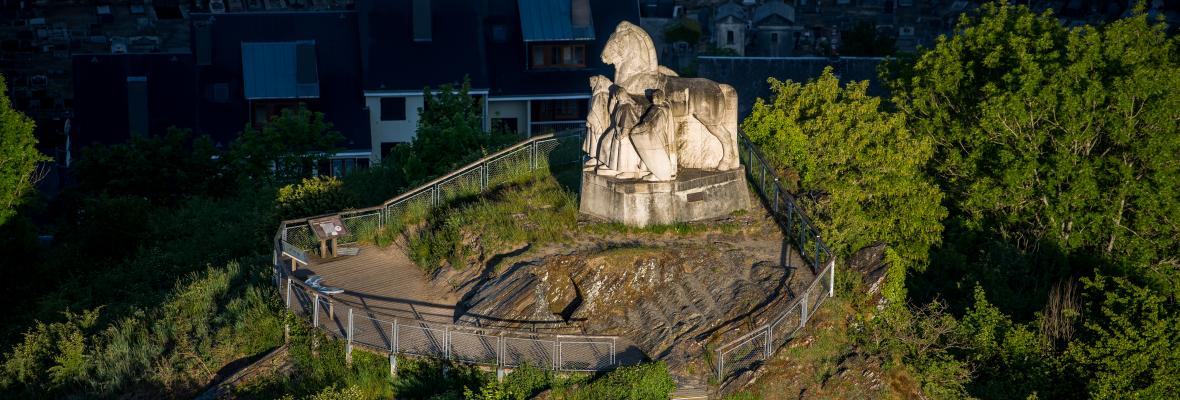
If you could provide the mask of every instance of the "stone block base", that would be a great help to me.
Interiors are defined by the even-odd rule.
[[[594,217],[638,227],[713,219],[726,216],[735,211],[745,209],[750,205],[744,167],[733,170],[721,172],[686,169],[679,169],[677,180],[665,182],[651,182],[631,180],[622,180],[598,175],[590,171],[583,171],[580,201],[580,212]]]

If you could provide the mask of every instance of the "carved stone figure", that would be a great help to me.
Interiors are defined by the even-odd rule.
[[[737,95],[732,87],[705,79],[679,77],[668,68],[658,65],[655,48],[650,37],[639,27],[625,21],[618,25],[603,50],[602,61],[616,67],[614,85],[631,97],[612,94],[607,101],[600,101],[599,88],[604,84],[599,77],[591,78],[591,84],[594,91],[588,123],[588,142],[584,147],[592,159],[587,166],[602,175],[628,179],[640,178],[651,181],[666,181],[675,179],[679,167],[716,171],[728,171],[740,167],[737,152]],[[635,113],[637,108],[644,110],[643,114],[654,112],[649,119]],[[632,151],[642,163],[634,163]],[[627,108],[626,112],[617,112],[620,107]],[[640,136],[634,134],[638,124]]]

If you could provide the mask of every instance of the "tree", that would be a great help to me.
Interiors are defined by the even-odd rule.
[[[1180,387],[1177,347],[1180,283],[1180,165],[1180,59],[1176,38],[1165,35],[1166,27],[1141,13],[1103,26],[1064,27],[1051,13],[1036,14],[1025,7],[1001,3],[984,5],[977,18],[961,18],[955,37],[940,38],[936,46],[908,63],[893,64],[886,69],[895,102],[915,132],[935,142],[935,155],[928,166],[946,193],[946,205],[950,211],[944,243],[929,273],[910,283],[928,298],[939,297],[962,303],[970,297],[962,291],[977,282],[990,293],[993,304],[1016,323],[1046,319],[1055,303],[1048,288],[1083,277],[1080,307],[1072,312],[1078,335],[1063,346],[1041,337],[1068,365],[1047,381],[1076,379],[1082,382],[1057,384],[1062,397],[1078,397],[1083,389],[1094,397],[1166,397]],[[1005,349],[972,355],[982,364],[1011,366],[1013,346],[1004,342]],[[983,374],[976,378],[995,388],[1014,385],[1010,371],[998,376]]]
[[[326,159],[339,150],[338,146],[343,140],[343,136],[332,128],[331,123],[325,121],[322,113],[311,111],[301,104],[300,107],[284,109],[280,115],[265,123],[260,130],[248,125],[232,145],[229,154],[236,166],[236,170],[247,180],[273,180],[280,183],[290,183],[311,175],[318,161]]]
[[[940,39],[936,47],[918,57],[913,64],[891,68],[889,84],[915,132],[935,142],[935,155],[930,166],[946,193],[952,217],[948,223],[947,250],[940,255],[947,269],[929,280],[964,288],[977,280],[996,296],[998,306],[1025,319],[1037,310],[1053,281],[1090,274],[1095,265],[1157,265],[1180,254],[1180,224],[1180,164],[1175,160],[1180,151],[1180,70],[1175,39],[1166,37],[1163,24],[1151,24],[1143,14],[1104,26],[1067,29],[1053,16],[1002,3],[983,6],[980,17],[962,19],[958,36]]]
[[[796,189],[821,231],[825,242],[839,255],[844,256],[877,242],[884,242],[896,252],[904,263],[911,267],[924,268],[929,247],[938,243],[946,210],[939,204],[942,194],[922,170],[932,153],[931,140],[913,134],[905,125],[903,116],[880,110],[880,98],[866,95],[868,81],[852,82],[842,88],[829,67],[819,78],[806,84],[768,79],[775,96],[771,103],[759,98],[750,115],[742,124],[742,129],[792,181],[786,183]]]
[[[448,172],[466,163],[488,154],[496,148],[516,140],[517,135],[508,133],[487,133],[482,130],[482,104],[470,96],[470,78],[465,78],[463,84],[457,88],[449,84],[443,84],[435,91],[425,87],[423,94],[425,106],[420,110],[416,136],[409,147],[399,147],[395,156],[401,163],[407,180],[412,183],[423,181]]]
[[[207,195],[224,192],[227,188],[222,179],[224,172],[217,156],[221,155],[207,136],[193,138],[188,130],[172,128],[164,135],[145,137],[133,137],[129,142],[110,145],[96,145],[86,148],[73,169],[77,182],[77,189],[83,197],[104,194],[112,196],[131,196],[147,198],[157,204],[165,203],[172,204],[186,197]]]
[[[38,178],[35,174],[38,163],[52,160],[36,149],[37,140],[34,136],[34,121],[11,107],[10,100],[7,96],[7,87],[4,78],[0,75],[0,225],[2,225],[15,215],[17,210],[36,183]]]

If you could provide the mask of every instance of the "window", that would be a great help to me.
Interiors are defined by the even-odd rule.
[[[770,42],[773,44],[778,44],[779,42],[779,34],[777,33],[771,33],[770,38]]]
[[[493,132],[504,133],[510,132],[513,133],[518,133],[518,118],[491,118]]]
[[[587,100],[583,99],[571,99],[567,100],[535,100],[531,102],[532,121],[563,121],[580,120],[585,118],[587,106]]]
[[[734,31],[730,30],[731,31],[726,31],[726,44],[731,45],[735,44],[735,35]]]
[[[530,66],[534,68],[577,67],[585,67],[585,45],[534,45],[531,47]]]
[[[324,176],[343,177],[355,171],[369,167],[369,158],[332,158],[334,159],[321,160],[315,171],[317,175]]]
[[[382,97],[380,100],[380,117],[382,121],[402,121],[406,119],[406,99],[403,97]]]
[[[215,103],[227,103],[229,99],[229,88],[227,83],[216,83],[211,86],[212,96],[212,101]]]

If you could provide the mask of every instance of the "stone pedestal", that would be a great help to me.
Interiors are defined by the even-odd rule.
[[[746,209],[749,203],[744,167],[733,170],[721,172],[681,168],[675,181],[651,182],[631,180],[622,180],[598,175],[590,171],[583,171],[580,205],[580,212],[596,217],[633,226],[644,226],[706,220],[727,216],[734,211]]]

